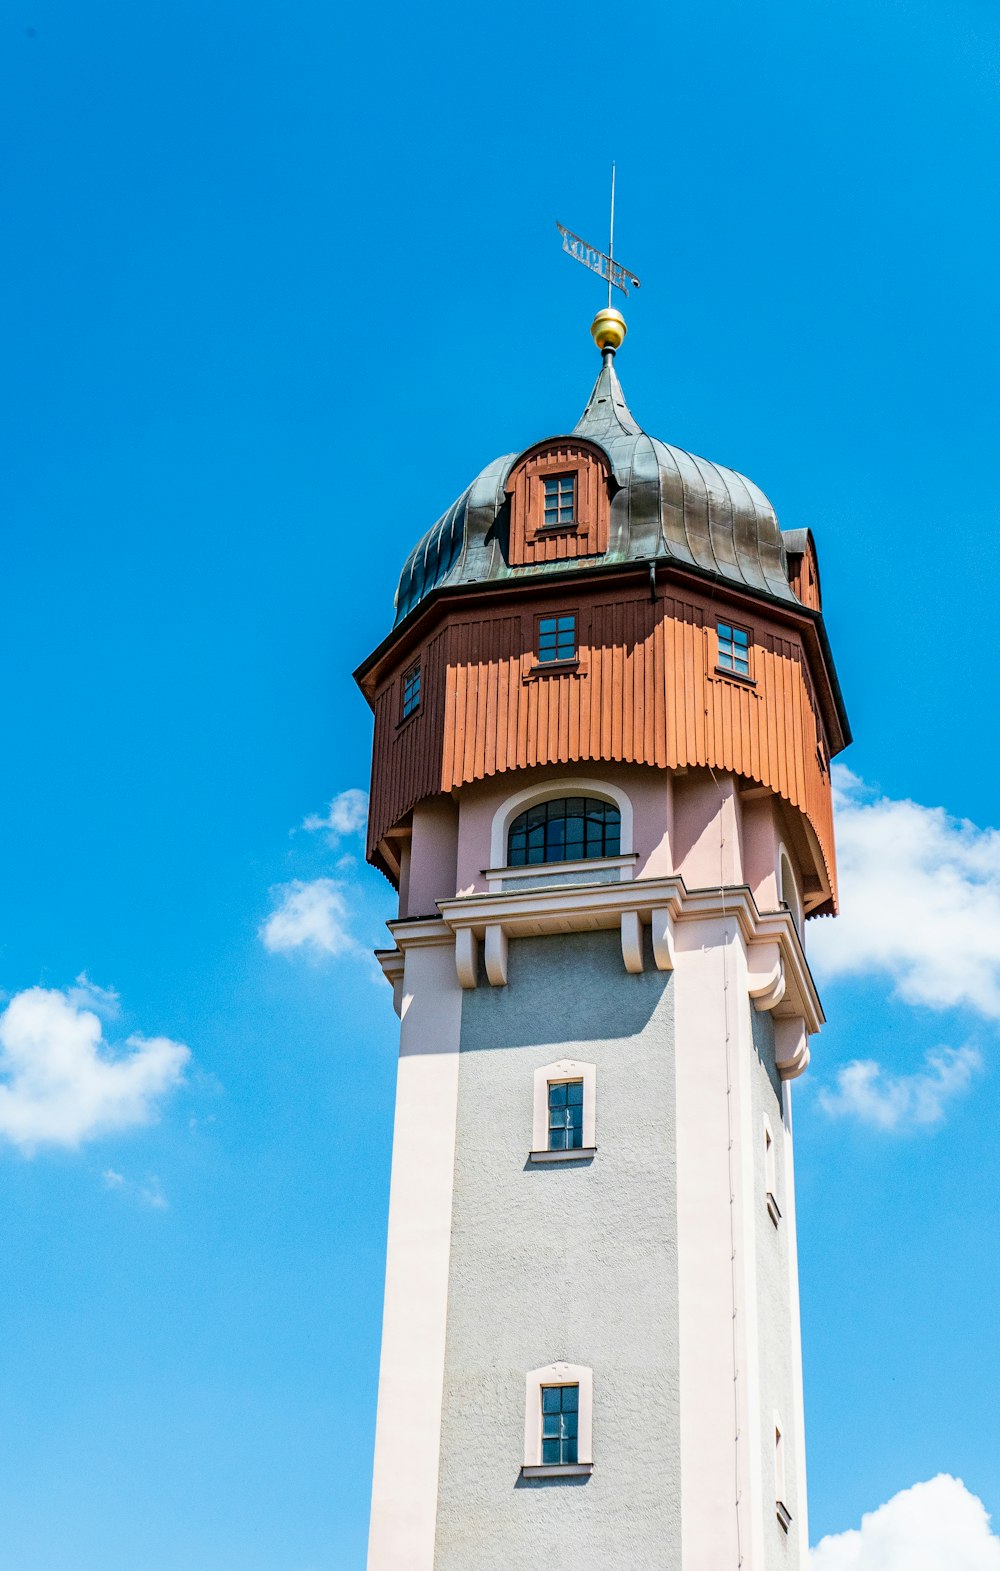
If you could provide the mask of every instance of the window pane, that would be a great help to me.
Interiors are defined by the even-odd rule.
[[[575,1385],[568,1385],[560,1388],[562,1400],[561,1405],[562,1411],[575,1413],[578,1409],[579,1387]]]
[[[549,1097],[550,1107],[560,1107],[565,1106],[568,1100],[569,1082],[556,1082],[549,1085]]]
[[[583,1098],[583,1081],[565,1082],[562,1088],[566,1094],[566,1100],[570,1105],[574,1106],[582,1104]]]
[[[508,865],[521,866],[543,862],[574,861],[620,854],[620,817],[616,807],[594,799],[574,797],[553,800],[537,805],[516,818],[509,829],[507,855]]]
[[[561,1445],[558,1439],[554,1440],[543,1440],[542,1449],[542,1461],[544,1465],[558,1465],[561,1460]]]
[[[561,1395],[563,1388],[557,1386],[543,1387],[541,1391],[542,1399],[542,1413],[558,1413],[561,1409]]]

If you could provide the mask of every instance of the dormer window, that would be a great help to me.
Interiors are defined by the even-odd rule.
[[[408,670],[403,679],[402,712],[401,718],[405,720],[418,709],[420,702],[421,678],[421,670],[418,662]]]
[[[718,647],[718,668],[723,671],[729,671],[741,676],[750,677],[750,635],[748,630],[719,621],[717,625]]]
[[[574,473],[552,476],[546,476],[544,480],[544,499],[543,522],[544,527],[574,527],[576,523],[576,490],[577,478]]]

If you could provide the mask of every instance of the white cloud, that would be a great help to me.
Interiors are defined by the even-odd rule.
[[[99,1017],[65,992],[35,987],[14,995],[0,1016],[0,1136],[30,1154],[42,1144],[75,1147],[96,1136],[153,1121],[160,1098],[181,1083],[190,1054],[188,1047],[164,1037],[146,1038],[133,1034],[119,1047],[111,1047],[104,1039]]]
[[[810,1554],[810,1571],[1000,1571],[1000,1539],[991,1530],[989,1516],[982,1502],[956,1478],[943,1474],[898,1493],[875,1511],[864,1515],[860,1528],[823,1538]]]
[[[943,809],[877,796],[843,765],[834,767],[837,847],[842,913],[835,921],[813,923],[809,949],[818,973],[830,978],[874,972],[888,975],[903,1001],[940,1010],[961,1005],[991,1020],[1000,1020],[1000,832],[950,817]]]
[[[349,930],[349,913],[342,885],[331,878],[318,878],[311,881],[295,880],[272,890],[277,906],[259,931],[265,947],[272,952],[287,952],[304,948],[315,956],[361,955],[365,952]]]
[[[114,1189],[122,1187],[126,1181],[123,1174],[111,1168],[107,1168],[101,1174],[102,1180],[106,1188],[110,1189]]]
[[[948,1101],[966,1091],[973,1077],[983,1067],[980,1055],[972,1046],[955,1049],[941,1047],[925,1055],[923,1070],[912,1074],[897,1075],[886,1071],[874,1060],[853,1061],[836,1072],[836,1091],[820,1089],[819,1103],[830,1116],[853,1116],[861,1122],[884,1131],[907,1133],[935,1126],[942,1121]]]
[[[334,797],[330,803],[325,816],[311,814],[303,821],[302,828],[310,832],[326,831],[329,842],[335,846],[343,836],[363,831],[366,825],[368,813],[368,794],[359,789],[351,788]]]

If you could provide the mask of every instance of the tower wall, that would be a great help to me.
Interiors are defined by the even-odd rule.
[[[598,932],[520,940],[512,946],[508,987],[468,990],[463,1000],[447,1340],[435,1571],[533,1571],[540,1562],[567,1570],[678,1563],[680,1548],[680,1443],[677,1308],[674,1046],[671,978],[655,970],[624,977],[616,934]],[[595,1473],[584,1479],[521,1479],[526,1372],[561,1360],[593,1369]],[[533,1073],[539,1067],[567,1058],[596,1066],[597,1155],[583,1162],[531,1165]]]

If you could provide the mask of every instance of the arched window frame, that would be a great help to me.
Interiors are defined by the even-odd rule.
[[[784,843],[780,841],[778,850],[777,869],[777,880],[779,904],[791,912],[796,931],[801,941],[803,937],[804,907],[798,880],[792,859]]]
[[[522,812],[545,801],[574,796],[592,797],[617,807],[620,818],[620,851],[616,857],[591,860],[590,865],[620,864],[622,879],[630,879],[635,858],[632,802],[627,794],[619,788],[601,780],[573,778],[540,783],[520,791],[507,799],[495,813],[491,826],[490,871],[536,874],[542,869],[556,867],[557,863],[533,864],[524,869],[507,870],[507,848],[509,831],[514,821]]]
[[[593,1470],[593,1372],[590,1367],[559,1362],[528,1372],[526,1376],[525,1401],[524,1445],[522,1475],[527,1478],[589,1475]],[[542,1427],[541,1388],[553,1385],[577,1385],[579,1389],[577,1464],[547,1466],[542,1464]]]

